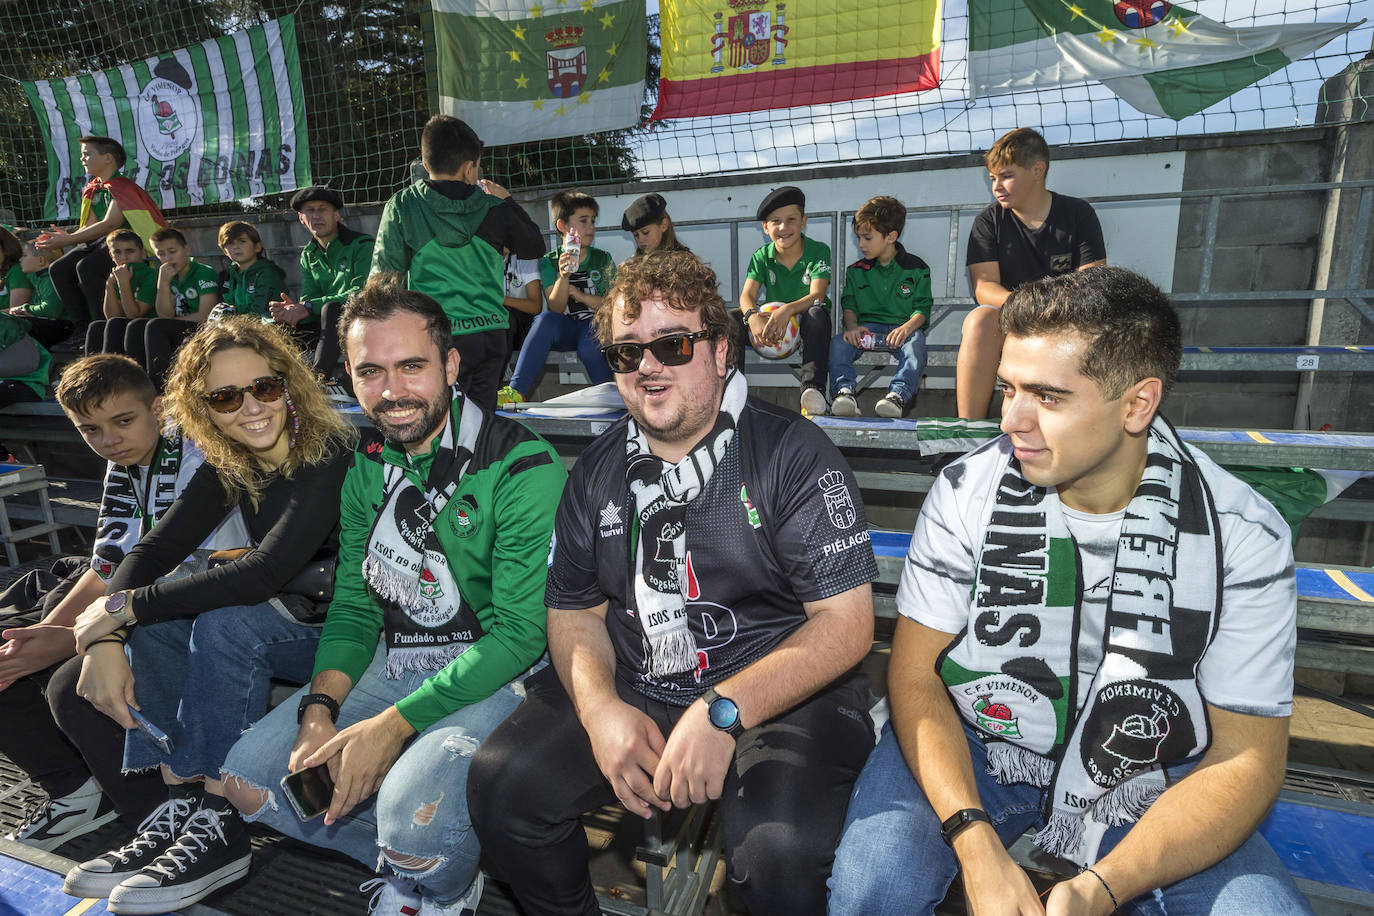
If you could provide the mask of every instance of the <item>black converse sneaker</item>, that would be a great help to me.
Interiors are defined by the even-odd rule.
[[[117,814],[92,777],[76,790],[67,795],[52,799],[30,812],[19,828],[5,837],[43,851],[52,851],[65,842],[92,831],[115,819]]]
[[[251,860],[251,847],[247,831],[239,815],[232,808],[222,809],[202,807],[193,814],[175,843],[153,862],[115,887],[109,895],[107,911],[117,914],[160,914],[174,911],[198,902],[217,890],[239,880],[248,874]]]
[[[136,874],[145,866],[153,862],[180,835],[191,815],[200,806],[200,795],[173,797],[153,811],[139,826],[137,835],[125,846],[73,867],[66,876],[62,892],[75,897],[88,898],[106,898],[120,882]]]

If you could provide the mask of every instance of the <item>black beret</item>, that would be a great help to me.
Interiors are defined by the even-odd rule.
[[[784,186],[776,189],[766,196],[756,211],[756,220],[765,221],[772,212],[782,207],[790,205],[796,205],[805,212],[805,194],[800,188],[793,186]]]
[[[661,220],[667,216],[666,200],[656,192],[641,197],[634,201],[624,212],[621,223],[622,230],[630,232],[636,231],[650,224]]]
[[[338,192],[326,186],[312,186],[297,191],[290,201],[290,205],[294,211],[299,211],[305,203],[313,201],[321,201],[332,205],[337,209],[342,210],[344,206],[343,198]]]

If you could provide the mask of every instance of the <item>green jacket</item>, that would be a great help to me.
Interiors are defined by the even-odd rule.
[[[465,652],[427,679],[418,690],[396,703],[399,713],[419,732],[458,709],[482,700],[529,668],[546,649],[544,590],[555,514],[568,473],[550,445],[512,419],[488,414],[468,470],[433,527],[464,600],[476,615],[485,633]],[[390,443],[377,451],[375,438],[370,449],[365,439],[343,484],[339,551],[334,595],[316,654],[315,671],[340,670],[356,682],[372,661],[385,616],[381,602],[359,573],[365,556],[367,539],[383,496],[384,463],[405,468],[408,479],[423,488],[434,451],[409,460],[403,450]],[[468,521],[460,526],[455,514],[461,505]]]
[[[301,321],[305,324],[318,321],[321,306],[329,302],[341,302],[362,288],[369,274],[374,252],[374,238],[341,225],[336,236],[327,247],[322,247],[313,236],[300,253],[300,265],[302,276],[301,301],[308,304],[310,316]]]
[[[919,313],[925,315],[928,325],[933,301],[929,266],[921,259],[909,253],[898,242],[895,256],[886,266],[873,259],[861,259],[848,267],[841,302],[843,310],[855,312],[860,325],[869,322],[884,324],[901,325]]]
[[[233,307],[236,314],[270,315],[269,303],[280,300],[281,295],[286,289],[285,273],[280,266],[265,258],[259,258],[244,272],[235,264],[231,264],[221,276],[221,301]]]
[[[390,272],[405,275],[407,288],[428,294],[440,303],[451,320],[454,336],[507,328],[510,322],[504,304],[505,287],[503,247],[522,258],[536,258],[545,252],[540,231],[514,200],[492,197],[474,186],[454,181],[430,182],[423,179],[395,194],[386,204],[377,233],[371,273]],[[453,191],[455,196],[444,193],[440,187]]]
[[[809,294],[811,281],[817,279],[832,280],[831,252],[828,245],[803,235],[803,247],[801,256],[790,270],[777,261],[774,245],[771,241],[756,251],[749,261],[746,277],[755,280],[763,287],[764,302],[793,302]],[[827,294],[822,305],[828,309],[832,302]]]

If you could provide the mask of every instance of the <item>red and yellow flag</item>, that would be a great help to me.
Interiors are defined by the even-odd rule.
[[[94,221],[92,209],[94,195],[101,189],[108,189],[130,228],[140,236],[148,253],[152,253],[151,235],[167,223],[158,206],[143,188],[131,180],[120,176],[116,176],[106,181],[97,178],[89,181],[83,190],[80,211],[79,225],[83,227]]]
[[[853,0],[661,0],[662,61],[658,103],[652,118],[661,119],[725,114],[817,104],[926,90],[938,86],[941,0],[905,0],[895,3]]]

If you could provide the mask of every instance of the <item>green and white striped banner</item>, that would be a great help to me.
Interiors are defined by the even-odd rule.
[[[288,16],[156,57],[66,78],[22,83],[37,116],[46,146],[49,177],[44,219],[71,219],[78,213],[84,177],[78,138],[86,135],[109,136],[122,142],[129,157],[123,174],[144,188],[164,211],[179,207],[239,200],[311,185],[305,111],[293,17]]]

